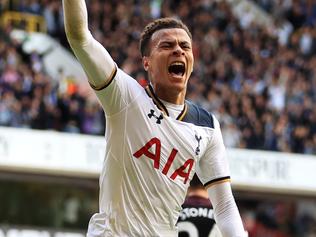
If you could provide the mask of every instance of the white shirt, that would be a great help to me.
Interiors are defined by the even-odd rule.
[[[108,86],[104,89],[96,92],[106,114],[106,155],[100,178],[100,210],[90,220],[87,237],[126,236],[156,236],[173,237],[177,236],[176,222],[190,181],[196,171],[200,179],[205,185],[212,183],[229,179],[229,171],[225,155],[225,150],[218,121],[205,111],[187,101],[177,119],[169,117],[166,107],[155,95],[150,86],[145,90],[132,78],[118,68],[116,75]]]
[[[232,194],[230,183],[225,181],[229,180],[229,175],[224,147],[218,121],[203,110],[188,102],[177,118],[167,116],[169,112],[160,100],[148,88],[147,93],[131,78],[120,70],[113,74],[114,62],[105,48],[91,36],[88,28],[86,4],[84,0],[63,0],[63,5],[67,38],[76,56],[83,67],[93,88],[112,81],[107,87],[97,93],[106,114],[107,124],[106,137],[107,141],[105,161],[100,178],[100,211],[91,218],[87,235],[91,237],[122,236],[177,236],[175,223],[190,180],[195,170],[203,184],[205,185],[214,208],[214,216],[223,235],[233,237],[243,237],[245,234],[240,216]]]

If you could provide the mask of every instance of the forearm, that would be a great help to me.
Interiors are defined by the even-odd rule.
[[[115,64],[113,60],[105,48],[98,42],[93,38],[88,28],[88,21],[86,4],[84,0],[63,0],[64,17],[65,31],[69,42],[71,47],[77,58],[80,62],[88,77],[89,83],[95,88],[101,88],[108,83],[112,76],[115,69]]]
[[[88,27],[88,18],[87,9],[86,5],[85,0],[63,0],[64,19],[65,29],[66,34],[68,39],[70,43],[74,41],[80,42],[84,42],[86,39],[89,32]]]
[[[234,198],[232,194],[230,183],[226,182],[219,184],[215,185],[212,187],[208,188],[208,193],[211,200],[213,206],[215,219],[218,226],[221,232],[224,237],[246,237],[247,233],[245,232],[241,218],[236,204]]]

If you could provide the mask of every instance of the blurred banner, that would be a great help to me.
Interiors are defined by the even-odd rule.
[[[17,129],[0,127],[0,171],[19,172],[35,174],[44,174],[60,176],[97,178],[101,169],[104,156],[105,142],[104,137],[68,134],[51,131],[41,131],[26,129]],[[312,156],[296,154],[238,149],[228,149],[228,155],[231,172],[233,189],[242,191],[267,192],[302,195],[311,195],[316,196],[316,156]]]
[[[27,129],[17,129],[0,127],[0,170],[41,174],[47,174],[80,177],[93,177],[97,178],[102,166],[102,162],[104,157],[105,141],[103,137],[84,135],[76,135],[67,133],[63,133],[51,131],[42,131]]]
[[[299,154],[264,151],[239,149],[228,149],[228,155],[231,172],[233,186],[238,190],[251,191],[258,191],[279,193],[299,195],[312,195],[316,196],[316,156]]]
[[[9,227],[2,225],[0,225],[0,237],[85,237],[85,234],[82,232],[78,232],[72,231],[74,232],[67,231],[47,230],[43,229],[39,229],[20,227],[15,227],[11,226]]]

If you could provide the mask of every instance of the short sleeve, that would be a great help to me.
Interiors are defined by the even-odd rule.
[[[197,164],[196,172],[201,181],[205,187],[209,187],[211,185],[219,182],[223,182],[230,181],[230,174],[229,167],[226,155],[226,150],[224,145],[219,123],[217,119],[212,115],[213,117],[214,125],[214,129],[211,130],[211,137],[207,146],[206,151]]]
[[[109,116],[116,114],[124,109],[133,101],[140,95],[143,89],[138,83],[138,82],[120,69],[118,68],[113,77],[107,86],[101,90],[94,90],[104,110],[106,115]]]

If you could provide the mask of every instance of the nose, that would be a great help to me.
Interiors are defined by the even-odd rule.
[[[183,50],[179,44],[176,44],[173,51],[173,55],[180,56],[180,55],[184,55],[184,51]]]

